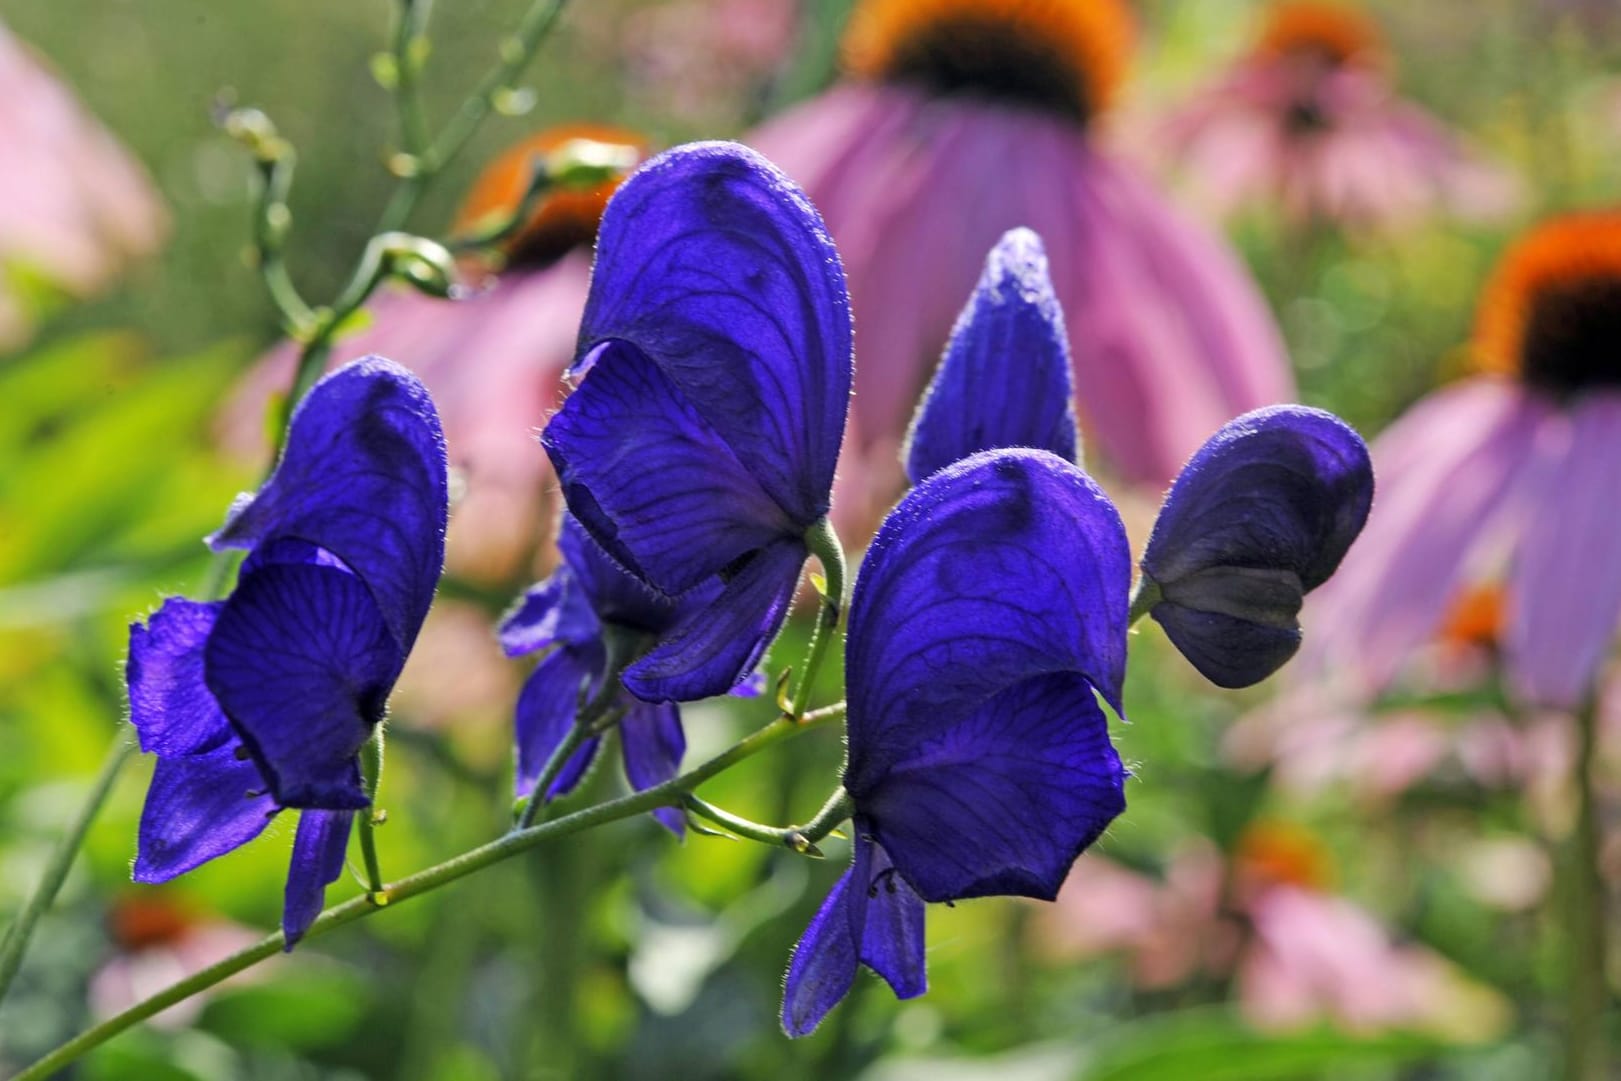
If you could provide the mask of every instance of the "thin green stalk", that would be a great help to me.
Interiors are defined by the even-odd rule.
[[[382,773],[384,750],[382,726],[377,726],[361,752],[361,765],[365,792],[370,805],[358,815],[358,837],[367,874],[367,887],[374,895],[384,891],[384,880],[381,872],[375,838],[375,828],[382,820],[376,808],[376,797]]]
[[[787,847],[796,853],[822,859],[823,854],[815,843],[828,835],[853,813],[853,804],[849,795],[841,786],[833,792],[815,817],[804,825],[783,827],[766,826],[730,813],[691,794],[686,797],[685,804],[690,811],[719,825],[741,837],[770,845]]]
[[[1577,714],[1576,821],[1567,848],[1564,891],[1568,910],[1564,920],[1569,951],[1566,979],[1568,1033],[1565,1076],[1571,1081],[1604,1081],[1611,1076],[1611,1054],[1606,1030],[1608,997],[1606,984],[1607,956],[1604,885],[1599,869],[1601,839],[1594,776],[1598,725],[1596,703],[1591,697]]]
[[[406,154],[418,158],[427,148],[431,139],[421,99],[419,80],[427,48],[426,27],[431,7],[431,0],[397,0],[392,47],[395,69],[394,94],[400,129],[401,147]]]
[[[825,577],[822,604],[804,665],[801,679],[793,700],[793,719],[797,722],[804,718],[817,674],[828,649],[832,643],[845,603],[846,565],[842,546],[829,520],[824,517],[807,531],[805,538],[809,552],[817,557]]]
[[[137,746],[131,726],[125,721],[119,727],[86,799],[68,832],[58,843],[40,881],[9,928],[0,949],[0,1000],[5,997],[21,965],[26,948],[38,922],[54,901],[96,816],[112,788],[120,769],[132,755]]]
[[[514,829],[522,831],[535,825],[547,803],[546,795],[569,760],[590,737],[591,729],[582,716],[575,723],[547,760],[535,784],[531,789],[517,818]]]
[[[582,810],[524,830],[515,831],[389,885],[375,894],[365,894],[325,910],[313,923],[304,937],[314,938],[380,910],[434,890],[517,855],[543,843],[661,807],[680,805],[688,792],[740,762],[802,732],[843,716],[842,706],[808,715],[802,723],[782,716],[731,746],[725,751],[692,770],[658,786]],[[284,936],[279,932],[181,981],[76,1036],[20,1072],[11,1081],[39,1081],[140,1022],[282,951]]]

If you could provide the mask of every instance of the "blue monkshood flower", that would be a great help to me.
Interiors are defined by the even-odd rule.
[[[998,894],[1053,899],[1074,860],[1124,808],[1122,764],[1111,745],[1099,695],[1119,713],[1125,665],[1130,556],[1121,519],[1105,495],[1078,467],[1042,450],[1018,449],[983,452],[934,474],[913,490],[883,522],[863,565],[853,594],[847,643],[848,760],[843,783],[853,803],[854,863],[827,898],[794,951],[787,978],[782,1023],[792,1037],[809,1033],[849,989],[860,962],[879,973],[902,999],[924,992],[923,904]]]
[[[317,383],[296,411],[278,468],[257,494],[240,499],[210,543],[215,549],[247,548],[234,592],[223,601],[201,602],[171,596],[146,622],[132,624],[126,675],[132,718],[142,749],[159,756],[142,815],[133,878],[144,883],[166,881],[254,839],[282,809],[301,809],[282,916],[289,949],[319,912],[327,885],[341,873],[354,812],[368,806],[357,755],[383,717],[386,702],[431,603],[443,562],[447,504],[447,461],[439,420],[425,389],[409,371],[378,357],[345,366]]]
[[[1369,453],[1361,437],[1333,413],[1287,404],[1255,411],[1227,423],[1196,452],[1174,482],[1160,511],[1141,562],[1144,591],[1154,602],[1149,612],[1196,670],[1220,687],[1248,687],[1273,673],[1298,650],[1301,638],[1298,616],[1304,596],[1331,577],[1367,520],[1375,483]]]
[[[759,155],[733,143],[680,146],[650,161],[615,193],[602,220],[591,287],[572,373],[583,378],[542,435],[573,515],[615,561],[662,594],[677,598],[718,578],[724,587],[711,603],[684,613],[683,621],[624,673],[626,687],[643,699],[685,701],[723,693],[750,674],[785,617],[807,552],[805,534],[825,516],[850,393],[852,329],[843,269],[819,216],[796,186]]]
[[[1080,440],[1074,413],[1070,353],[1061,310],[1051,282],[1046,254],[1039,236],[1027,228],[1009,230],[989,253],[980,281],[956,323],[940,365],[915,414],[903,456],[908,478],[913,485],[952,463],[985,449],[1024,447],[1048,450],[1073,463],[1079,460]]]
[[[559,531],[560,567],[546,580],[531,588],[500,624],[500,641],[507,656],[515,657],[551,648],[526,681],[516,705],[517,793],[529,795],[551,755],[569,734],[581,703],[597,698],[611,669],[610,654],[618,650],[621,663],[647,651],[689,615],[712,604],[723,588],[718,578],[701,584],[676,601],[659,595],[615,564],[586,534],[575,518],[565,514]],[[636,698],[621,686],[611,707],[624,712],[618,723],[625,775],[636,790],[649,788],[675,777],[686,745],[678,706],[671,701],[649,702]],[[567,794],[579,784],[600,749],[600,735],[580,746],[540,799],[550,800]],[[684,833],[684,815],[677,807],[655,809],[653,816],[678,836]]]

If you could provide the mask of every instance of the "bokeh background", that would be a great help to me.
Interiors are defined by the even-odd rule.
[[[1213,691],[1151,627],[1135,638],[1120,751],[1134,769],[1127,812],[1083,864],[1060,906],[984,900],[929,912],[930,995],[900,1004],[870,975],[812,1039],[789,1043],[775,1023],[787,953],[846,857],[836,841],[825,864],[699,835],[678,846],[646,820],[568,839],[315,942],[86,1057],[76,1076],[97,1079],[505,1078],[1172,1078],[1517,1079],[1550,1076],[1558,1066],[1564,968],[1554,855],[1570,826],[1568,786],[1534,768],[1535,745],[1488,688],[1330,715],[1284,679],[1240,695]],[[96,299],[80,299],[17,272],[38,330],[0,360],[0,914],[20,906],[98,765],[121,715],[126,624],[168,594],[195,589],[208,560],[200,541],[263,464],[222,448],[219,417],[233,387],[278,336],[276,316],[247,260],[252,165],[214,123],[222,106],[261,105],[299,151],[288,262],[306,296],[335,292],[393,188],[394,112],[372,73],[391,15],[386,1],[9,0],[2,17],[148,170],[172,218],[167,242]],[[1600,4],[1438,0],[1361,5],[1386,34],[1395,84],[1516,181],[1514,204],[1480,221],[1439,214],[1383,231],[1292,223],[1261,205],[1224,223],[1277,315],[1306,401],[1338,411],[1371,437],[1425,392],[1460,373],[1480,284],[1509,237],[1548,211],[1612,201],[1621,177],[1621,23]],[[534,93],[527,115],[492,117],[419,207],[412,227],[441,232],[479,167],[526,131],[582,118],[643,130],[654,145],[736,134],[833,81],[845,1],[576,2],[521,82]],[[291,833],[285,828],[164,888],[131,885],[129,870],[148,761],[127,768],[0,1013],[0,1071],[24,1064],[105,1013],[276,924]],[[527,575],[503,582],[452,580],[393,707],[381,842],[395,876],[482,842],[506,826],[511,703],[524,668],[498,658],[488,628]],[[1154,124],[1246,48],[1263,6],[1241,0],[1140,0],[1137,61],[1105,135],[1152,171]],[[705,795],[762,821],[798,821],[812,813],[841,763],[837,738],[822,733],[724,776]],[[525,5],[512,0],[464,0],[435,10],[424,99],[439,119],[459,103]],[[691,760],[760,722],[762,705],[688,710]],[[709,52],[740,19],[788,29],[748,62]],[[1253,971],[1266,950],[1309,990],[1271,1002]],[[1498,719],[1515,739],[1511,765],[1488,769],[1473,734]],[[1120,491],[1137,543],[1157,494]],[[580,800],[614,792],[616,770],[597,769]],[[806,631],[795,624],[777,655],[797,657]],[[1621,858],[1612,845],[1604,868],[1615,886]],[[328,900],[359,891],[343,879]]]

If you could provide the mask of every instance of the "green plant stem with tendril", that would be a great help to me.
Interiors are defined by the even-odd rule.
[[[314,938],[406,900],[425,894],[547,842],[661,807],[683,805],[692,790],[735,765],[783,741],[844,717],[843,702],[804,715],[799,721],[783,715],[701,765],[661,785],[513,832],[393,883],[325,910],[310,926],[305,938]],[[12,1081],[38,1081],[53,1074],[130,1027],[282,951],[285,937],[279,932],[181,981],[78,1035],[15,1075]],[[825,807],[814,824],[797,828],[805,836],[820,828],[824,837],[837,822]]]
[[[564,9],[567,0],[536,0],[499,48],[498,61],[417,160],[418,167],[403,179],[349,281],[329,308],[314,309],[304,300],[285,268],[285,242],[292,223],[287,201],[297,157],[292,147],[277,134],[267,118],[255,110],[240,110],[226,119],[227,129],[252,149],[261,178],[255,203],[253,238],[256,267],[288,333],[303,344],[293,382],[283,404],[265,476],[273,470],[286,439],[291,413],[324,368],[335,336],[392,269],[383,258],[393,232],[407,219],[428,184],[462,149],[503,94],[526,67]],[[0,1001],[9,990],[38,921],[51,906],[93,822],[108,797],[120,771],[137,746],[130,724],[121,722],[81,809],[0,945]],[[420,63],[429,0],[401,0],[394,45],[409,67]],[[421,71],[413,69],[394,87],[407,152],[419,134],[426,132],[416,80]],[[219,599],[237,552],[216,552],[205,573],[203,597]]]

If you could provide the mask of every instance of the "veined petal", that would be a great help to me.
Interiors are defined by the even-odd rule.
[[[1372,501],[1373,477],[1368,451],[1360,436],[1335,415],[1303,406],[1285,405],[1257,410],[1227,423],[1186,464],[1164,501],[1143,558],[1144,571],[1163,584],[1215,566],[1293,570],[1307,593],[1331,577],[1364,524]]]
[[[498,628],[498,638],[506,657],[517,657],[558,644],[580,645],[600,639],[602,628],[584,588],[571,567],[566,563],[557,568],[551,576],[527,590],[509,612],[504,615]]]
[[[1106,719],[1089,682],[1077,673],[1057,673],[1030,678],[992,697],[967,716],[941,723],[919,738],[910,755],[869,787],[851,790],[876,839],[924,901],[945,901],[979,896],[1018,895],[1054,900],[1072,863],[1124,809],[1124,769],[1109,740]]]
[[[633,789],[642,791],[674,778],[678,773],[686,742],[678,707],[673,703],[654,703],[634,702],[621,720],[619,727],[625,774]],[[685,833],[685,814],[677,807],[660,807],[651,812],[656,819],[679,838]]]
[[[132,623],[125,674],[131,710],[130,719],[136,729],[142,750],[165,756],[188,755],[208,751],[234,739],[226,719],[204,681],[203,649],[221,606],[220,602],[204,603],[171,596],[144,624]]]
[[[838,254],[818,213],[795,184],[758,154],[734,143],[696,143],[676,148],[649,161],[616,192],[602,220],[578,356],[584,356],[602,342],[618,338],[644,351],[700,413],[801,531],[825,514],[848,404],[852,371],[852,331],[848,292]],[[599,368],[619,359],[603,356]]]
[[[221,611],[204,653],[207,683],[282,806],[340,810],[366,807],[355,757],[383,715],[387,696],[405,658],[370,593],[356,576],[335,568],[316,564],[269,564],[244,575]]]
[[[306,810],[300,816],[284,895],[283,928],[286,951],[290,951],[303,936],[322,910],[326,887],[339,878],[342,873],[354,815],[352,811],[330,811]]]
[[[1304,595],[1330,577],[1363,527],[1373,499],[1373,473],[1368,451],[1359,435],[1332,414],[1300,406],[1276,406],[1250,413],[1225,425],[1193,456],[1169,491],[1142,559],[1143,573],[1160,587],[1163,598],[1150,611],[1179,649],[1202,674],[1222,687],[1246,687],[1273,673],[1295,653],[1301,637],[1297,617]]]
[[[237,756],[239,745],[234,742],[201,753],[159,758],[149,786],[141,818],[133,877],[137,882],[156,883],[167,881],[250,841],[261,832],[280,808],[264,790],[265,784],[254,762]]]
[[[649,355],[631,344],[612,342],[600,347],[602,355],[545,429],[541,440],[555,467],[572,513],[616,561],[672,597],[692,588],[740,556],[787,533],[798,532],[739,457]]]
[[[749,556],[712,603],[699,609],[683,604],[683,617],[653,649],[626,669],[623,683],[632,694],[646,701],[689,701],[724,694],[749,677],[786,618],[807,550],[798,538],[778,542]]]
[[[897,875],[885,852],[866,835],[864,824],[857,819],[853,864],[834,886],[794,950],[786,980],[782,1016],[783,1029],[791,1037],[807,1036],[850,990],[860,961],[884,978],[900,1000],[920,996],[927,987],[924,950],[924,905],[915,892]]]
[[[1026,228],[1008,231],[988,255],[982,277],[957,322],[940,365],[914,419],[905,454],[907,474],[913,484],[956,461],[980,451],[1012,447],[1044,448],[1073,463],[1079,455],[1079,436],[1072,406],[1073,390],[1068,342],[1040,237]]]
[[[535,786],[548,760],[572,729],[583,692],[589,696],[595,692],[603,664],[600,648],[578,649],[563,647],[542,659],[523,686],[514,711],[517,748],[516,793],[526,797]],[[567,794],[577,785],[596,755],[600,740],[594,738],[575,752],[543,796],[547,801]]]
[[[564,513],[558,543],[563,559],[570,567],[595,613],[602,621],[644,632],[660,633],[677,621],[684,610],[707,605],[719,595],[722,586],[718,578],[708,579],[674,599],[659,594],[616,563],[588,534],[573,516]]]
[[[1130,559],[1123,524],[1108,498],[1078,467],[1042,450],[1003,450],[982,453],[931,476],[903,500],[882,525],[855,583],[846,648],[849,750],[846,784],[858,803],[893,770],[906,769],[937,734],[976,712],[989,698],[1037,676],[1067,672],[1083,676],[1119,711],[1126,652],[1126,625]],[[1054,719],[1084,729],[1089,717]]]
[[[212,546],[250,548],[276,536],[302,539],[337,556],[365,583],[402,653],[408,652],[430,605],[443,564],[448,501],[447,458],[439,419],[425,388],[410,371],[375,356],[347,365],[316,383],[294,414],[284,454],[270,479],[258,493],[235,506],[221,529],[209,539]]]

